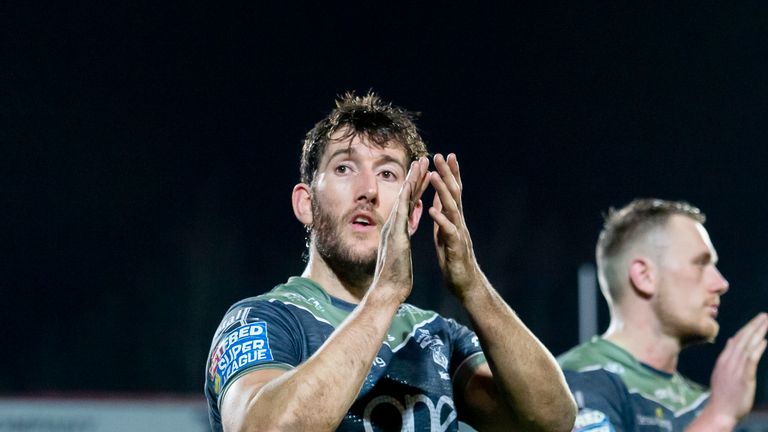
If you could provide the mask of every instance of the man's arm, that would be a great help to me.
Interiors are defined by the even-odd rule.
[[[405,300],[412,288],[412,275],[410,245],[407,224],[408,218],[427,184],[427,158],[413,163],[386,224],[382,228],[378,259],[373,282],[368,292],[355,310],[319,349],[306,362],[287,372],[270,369],[259,370],[244,375],[231,384],[222,397],[221,409],[222,423],[225,431],[291,430],[334,431],[354,401],[360,390],[399,305]]]
[[[493,425],[503,430],[509,430],[511,425],[518,426],[512,430],[570,431],[574,423],[576,408],[561,371],[554,358],[514,313],[493,288],[488,285],[463,301],[488,361],[486,368],[480,368],[468,382],[464,395],[465,404],[481,415],[473,421],[479,424],[490,421],[489,427]],[[485,405],[494,400],[498,402],[484,407],[475,402],[480,401]],[[492,407],[495,412],[488,412],[488,407]]]
[[[709,432],[732,431],[738,422],[751,410],[754,400],[756,384],[756,371],[758,363],[767,346],[765,337],[768,330],[768,315],[761,312],[729,339],[723,351],[718,357],[711,379],[711,395],[709,401],[699,417],[685,430],[689,432]]]
[[[569,431],[573,426],[576,413],[576,405],[565,382],[562,372],[551,354],[522,322],[491,285],[480,269],[475,257],[471,240],[464,219],[461,197],[462,184],[456,155],[450,154],[447,159],[438,153],[434,158],[436,172],[430,173],[430,181],[436,192],[434,201],[429,213],[435,222],[434,234],[438,260],[449,288],[459,299],[467,311],[488,361],[488,368],[480,368],[468,382],[461,405],[468,409],[468,421],[483,429]]]

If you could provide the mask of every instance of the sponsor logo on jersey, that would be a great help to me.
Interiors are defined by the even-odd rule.
[[[577,415],[573,430],[575,432],[583,432],[587,431],[592,432],[614,432],[615,430],[608,418],[603,412],[591,409],[581,409]]]
[[[667,431],[671,432],[673,429],[671,421],[666,419],[653,417],[652,416],[636,415],[636,421],[638,426],[655,426],[661,430]]]
[[[224,318],[218,327],[216,331],[218,333],[227,329],[237,322],[242,326],[247,324],[247,318],[252,307],[246,307],[238,309]]]
[[[215,389],[217,393],[223,388],[229,378],[237,371],[247,367],[268,361],[273,359],[267,336],[267,322],[254,322],[240,327],[228,333],[221,341],[214,350],[210,361],[209,372],[210,379],[214,381]]]
[[[423,405],[426,409],[428,414],[429,428],[425,428],[422,422],[427,421],[421,416],[419,416],[419,425],[418,430],[426,430],[443,432],[447,431],[457,416],[453,400],[449,397],[445,395],[441,396],[436,405],[428,396],[421,394],[415,395],[405,395],[404,402],[394,397],[387,395],[379,396],[373,399],[366,405],[363,416],[364,431],[369,432],[374,432],[374,426],[371,421],[372,416],[375,410],[386,406],[393,407],[401,414],[401,431],[405,431],[412,432],[417,430],[414,410],[417,405]],[[447,410],[446,415],[443,417],[443,410]]]

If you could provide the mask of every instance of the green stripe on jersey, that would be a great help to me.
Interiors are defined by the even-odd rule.
[[[336,299],[336,303],[322,288],[310,279],[299,277],[291,277],[286,283],[277,286],[269,292],[258,296],[257,300],[277,301],[306,311],[319,321],[338,327],[351,312],[355,305]],[[408,304],[401,304],[394,318],[384,342],[394,352],[398,351],[419,329],[440,316],[433,311],[424,310]]]
[[[627,351],[611,342],[596,336],[588,342],[574,348],[558,358],[559,363],[563,369],[581,372],[600,369],[619,375],[627,387],[630,393],[634,393],[659,404],[679,415],[698,405],[707,394],[706,388],[686,378],[677,372],[670,374],[655,369],[641,363]]]

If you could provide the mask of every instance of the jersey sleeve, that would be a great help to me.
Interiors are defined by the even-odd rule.
[[[594,432],[628,432],[635,431],[634,418],[626,387],[619,377],[602,369],[591,371],[580,372],[565,370],[564,375],[579,408],[573,432],[587,431]]]
[[[282,303],[263,300],[238,302],[226,313],[215,333],[206,364],[206,397],[217,406],[221,397],[231,383],[244,374],[251,371],[266,368],[292,369],[301,362],[303,333],[295,318]]]
[[[452,336],[452,349],[450,363],[450,373],[454,383],[454,387],[460,389],[465,387],[467,381],[472,374],[478,367],[487,361],[482,351],[477,335],[467,327],[458,323],[452,319],[446,320]]]

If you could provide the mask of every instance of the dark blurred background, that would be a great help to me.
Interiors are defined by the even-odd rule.
[[[620,4],[608,2],[525,5],[398,4],[200,6],[179,2],[108,2],[86,5],[28,3],[2,6],[0,33],[1,263],[3,348],[0,393],[6,395],[72,392],[202,393],[204,364],[213,332],[226,309],[236,300],[263,292],[302,270],[303,230],[290,209],[290,191],[298,179],[299,143],[308,129],[331,109],[335,97],[348,90],[373,90],[396,104],[421,113],[419,124],[432,152],[457,152],[464,176],[466,215],[480,263],[498,290],[555,355],[578,343],[576,273],[580,264],[593,261],[593,247],[606,209],[643,195],[688,200],[708,214],[708,227],[731,287],[721,307],[721,335],[716,344],[691,348],[681,357],[681,371],[704,383],[727,337],[756,313],[766,309],[767,281],[766,133],[768,129],[768,6],[762,3]],[[461,311],[442,287],[428,228],[415,236],[416,287],[410,302],[463,318]],[[768,401],[767,360],[762,360],[757,393],[760,405]],[[600,332],[607,326],[607,308],[600,304]]]

